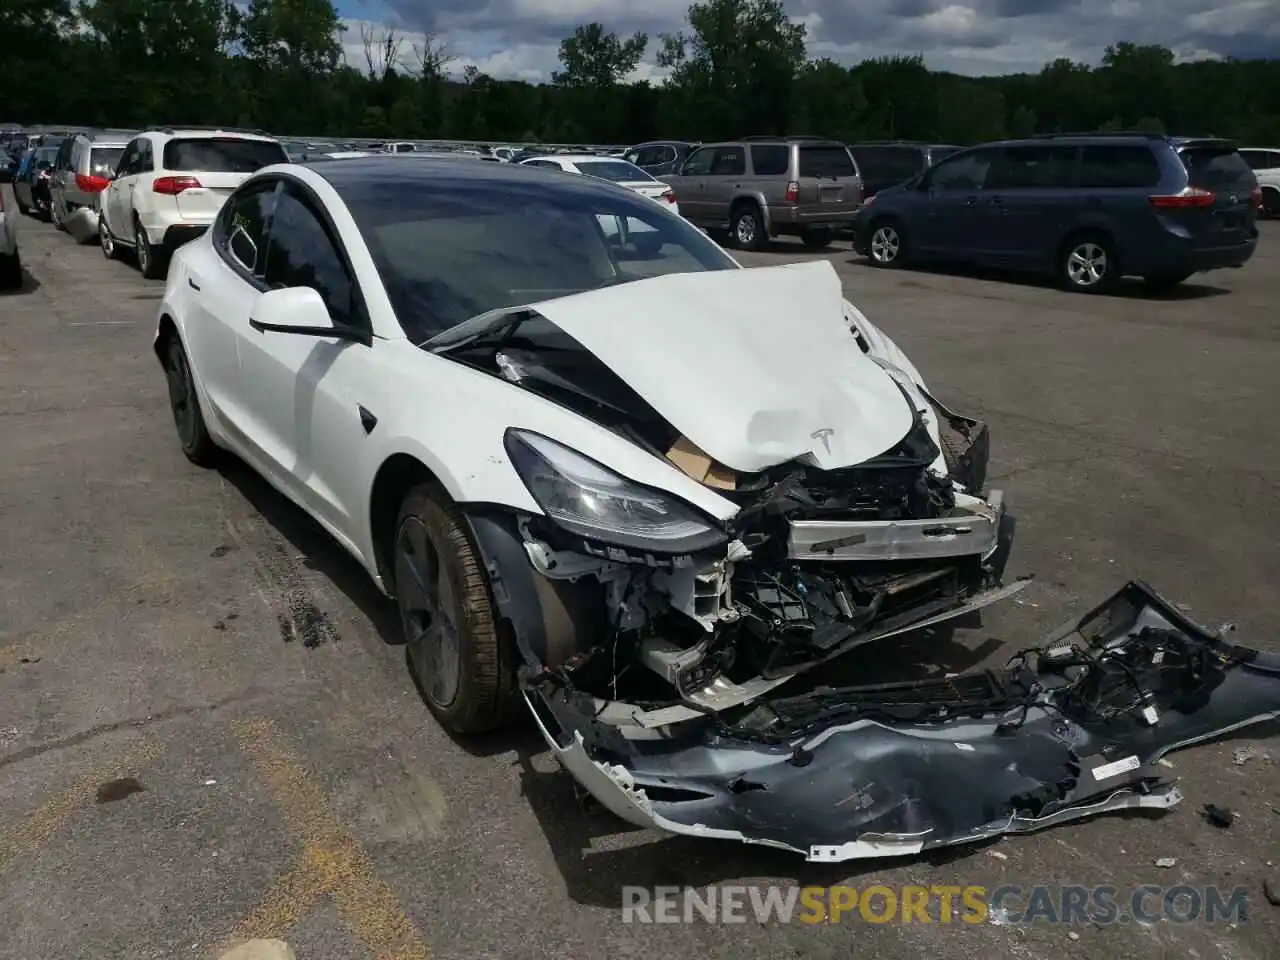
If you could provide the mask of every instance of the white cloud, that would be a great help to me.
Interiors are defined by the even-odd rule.
[[[1280,20],[1274,0],[883,0],[783,0],[790,17],[808,28],[809,54],[852,64],[869,57],[921,53],[932,68],[970,74],[1034,71],[1058,56],[1097,64],[1106,46],[1121,40],[1168,45],[1181,59],[1233,56],[1280,56]],[[558,44],[576,25],[595,20],[624,37],[640,29],[650,35],[649,50],[635,77],[657,81],[664,75],[655,62],[659,33],[688,29],[685,18],[689,0],[653,0],[644,6],[618,0],[381,0],[379,9],[361,8],[404,31],[409,40],[421,43],[424,31],[434,31],[455,57],[454,70],[471,63],[494,77],[545,81],[558,66]],[[345,39],[349,62],[363,67],[364,57],[357,26]]]

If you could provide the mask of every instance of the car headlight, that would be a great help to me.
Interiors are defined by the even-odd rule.
[[[602,542],[655,553],[678,554],[693,552],[728,542],[729,537],[709,519],[674,496],[636,484],[571,449],[536,433],[508,428],[504,442],[513,466],[538,504],[550,519],[567,531]]]

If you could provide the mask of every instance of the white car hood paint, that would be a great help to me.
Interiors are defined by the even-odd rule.
[[[666,275],[537,303],[530,306],[581,343],[649,402],[667,421],[713,458],[736,471],[751,472],[801,457],[825,470],[855,464],[887,451],[906,435],[913,422],[913,409],[889,373],[859,348],[846,319],[840,280],[829,262],[822,260],[773,267]]]

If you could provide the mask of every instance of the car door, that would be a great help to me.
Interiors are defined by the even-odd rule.
[[[354,506],[359,500],[357,462],[368,416],[377,414],[360,406],[369,399],[360,393],[359,384],[366,382],[371,347],[346,340],[253,330],[246,321],[241,328],[240,351],[241,390],[247,408],[252,442],[279,486],[334,531],[354,542],[360,524]],[[310,286],[321,294],[333,322],[371,330],[360,292],[344,246],[321,204],[301,185],[287,178],[276,200],[268,232],[264,278],[268,289]]]
[[[110,233],[117,238],[132,239],[129,217],[132,206],[132,196],[140,155],[140,147],[141,139],[135,139],[127,145],[113,177],[104,194],[102,212]]]
[[[260,294],[267,289],[263,274],[265,267],[266,233],[280,184],[278,178],[255,182],[231,197],[212,227],[208,257],[190,256],[182,259],[186,275],[177,280],[186,287],[179,292],[190,306],[190,321],[183,325],[191,360],[211,406],[237,447],[253,446],[252,438],[261,432],[253,423],[252,409],[241,387],[240,340],[247,335],[249,317]],[[245,455],[254,462],[261,458],[251,450]]]
[[[923,193],[915,204],[906,230],[919,251],[930,255],[965,260],[981,259],[987,246],[987,240],[976,233],[980,217],[978,204],[988,171],[998,148],[978,148],[955,155],[932,168],[921,182]]]
[[[83,141],[78,137],[69,138],[60,145],[51,178],[50,193],[51,204],[55,204],[64,211],[74,196],[72,192],[75,186],[74,177],[74,159],[79,153],[78,147]]]
[[[728,225],[731,204],[733,200],[743,188],[746,172],[746,145],[732,144],[717,146],[712,164],[704,180],[703,201],[705,211],[703,215],[710,223]]]
[[[697,223],[705,222],[708,216],[708,206],[705,193],[707,176],[715,158],[715,147],[702,147],[692,152],[677,172],[660,178],[671,185],[683,216],[692,222]]]
[[[981,251],[985,258],[1006,266],[1052,269],[1056,263],[1057,248],[1073,221],[1080,198],[1073,188],[1077,148],[1073,145],[1039,144],[1001,147],[988,173],[977,207],[974,235],[982,238]]]

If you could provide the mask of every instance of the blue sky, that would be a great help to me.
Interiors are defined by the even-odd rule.
[[[930,66],[972,75],[1035,70],[1049,60],[1061,56],[1096,63],[1106,45],[1121,40],[1167,45],[1183,58],[1215,56],[1258,56],[1280,58],[1280,0],[974,0],[784,0],[788,14],[808,27],[810,56],[828,56],[845,63],[893,53],[923,53]],[[365,65],[359,23],[368,23],[375,32],[389,27],[405,37],[402,57],[412,58],[411,48],[429,31],[446,44],[457,71],[470,62],[493,76],[540,80],[556,68],[558,43],[577,24],[597,20],[623,36],[642,29],[654,39],[639,76],[658,77],[652,58],[657,34],[681,29],[689,0],[465,0],[338,0],[337,9],[351,23],[344,42],[349,63]]]

